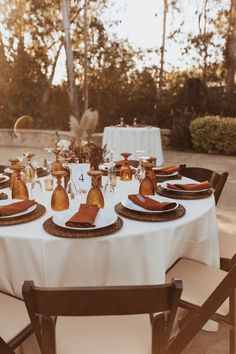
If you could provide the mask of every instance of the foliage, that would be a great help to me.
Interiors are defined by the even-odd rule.
[[[190,132],[194,149],[201,152],[212,153],[236,153],[236,119],[234,118],[215,116],[207,116],[203,117],[199,117],[192,121],[190,125]]]

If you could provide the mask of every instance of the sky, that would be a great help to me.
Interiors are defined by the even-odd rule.
[[[113,20],[118,22],[118,25],[114,27],[112,31],[118,38],[123,39],[127,38],[129,42],[133,45],[135,49],[140,48],[143,50],[150,48],[160,48],[162,40],[163,6],[163,0],[110,0],[114,5],[109,7],[104,14],[103,19],[105,24]],[[184,12],[174,16],[170,13],[167,18],[167,36],[173,27],[173,22],[176,29],[183,20],[185,21],[183,29],[187,32],[191,31],[196,33],[198,26],[198,19],[194,12],[202,7],[202,0],[185,0],[186,5],[184,9]],[[165,60],[166,64],[166,70],[170,69],[172,65],[181,69],[186,69],[192,66],[191,57],[181,55],[181,46],[167,41],[166,46]],[[62,54],[57,69],[55,84],[65,75],[65,70],[64,57]],[[155,53],[147,55],[144,65],[160,64],[160,57]]]

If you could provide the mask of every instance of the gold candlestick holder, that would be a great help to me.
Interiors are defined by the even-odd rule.
[[[66,172],[64,171],[55,171],[51,174],[57,179],[57,185],[52,194],[51,199],[51,208],[56,211],[61,211],[65,210],[69,208],[69,199],[67,194],[66,191],[62,185],[62,181],[61,180],[64,176],[65,178]]]
[[[99,187],[99,178],[100,178],[102,174],[101,171],[94,170],[90,170],[88,173],[88,174],[92,179],[91,184],[92,186],[88,193],[86,201],[87,204],[92,204],[96,205],[100,208],[104,208],[104,198],[102,193]]]

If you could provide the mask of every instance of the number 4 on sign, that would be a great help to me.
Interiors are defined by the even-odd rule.
[[[84,182],[84,179],[83,172],[78,179],[79,181]]]
[[[80,164],[74,164],[71,166],[72,176],[73,182],[74,182],[77,189],[78,190],[82,189],[87,191],[90,189],[91,183],[91,179],[87,174],[90,169],[90,164],[82,163]]]

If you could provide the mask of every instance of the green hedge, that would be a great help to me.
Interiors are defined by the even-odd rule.
[[[193,147],[196,151],[210,153],[236,153],[236,118],[232,118],[216,116],[206,116],[204,117],[199,117],[193,120],[190,125],[190,131],[192,142]]]

